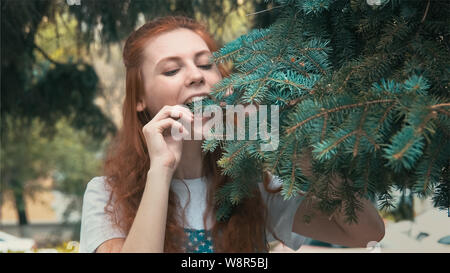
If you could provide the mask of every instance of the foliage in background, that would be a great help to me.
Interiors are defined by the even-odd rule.
[[[109,138],[102,140],[95,139],[85,131],[81,130],[76,130],[69,126],[67,120],[61,120],[56,125],[57,133],[51,144],[52,153],[51,154],[52,165],[53,169],[51,173],[53,180],[53,190],[61,192],[65,194],[66,207],[63,216],[63,222],[72,223],[76,218],[79,221],[78,215],[82,208],[82,198],[87,184],[93,177],[101,175],[102,169],[103,152],[105,147],[109,142]],[[73,237],[79,239],[79,228],[77,228]]]
[[[26,224],[27,220],[25,208],[25,196],[33,197],[35,193],[44,190],[38,184],[31,182],[41,177],[45,177],[50,170],[49,162],[50,158],[49,139],[41,137],[42,125],[37,118],[32,120],[27,120],[7,115],[1,115],[6,125],[15,130],[1,130],[1,138],[2,142],[0,147],[1,167],[1,188],[2,196],[8,190],[12,190],[13,195],[18,216],[20,223]]]
[[[2,194],[9,191],[13,193],[15,204],[19,217],[19,224],[28,224],[25,208],[25,196],[33,198],[40,192],[57,190],[66,193],[66,197],[69,201],[67,209],[68,217],[72,211],[81,211],[81,198],[87,183],[92,177],[97,176],[101,170],[102,148],[103,144],[83,130],[75,130],[66,119],[60,119],[55,126],[56,132],[51,139],[44,134],[45,126],[37,117],[29,123],[9,116],[7,120],[8,125],[16,130],[2,130],[2,142],[5,141],[9,145],[2,145],[0,150],[2,161],[1,167],[2,181]],[[38,181],[42,178],[53,177],[53,186],[45,189]]]
[[[97,89],[98,79],[93,67],[81,61],[72,59],[68,56],[63,56],[60,60],[51,58],[52,51],[48,52],[41,48],[38,35],[43,18],[54,23],[67,6],[64,1],[48,1],[1,1],[2,16],[1,21],[2,33],[2,50],[1,115],[9,114],[18,117],[32,119],[38,116],[44,123],[50,136],[55,131],[53,126],[58,119],[76,114],[76,118],[71,120],[72,124],[75,128],[88,130],[98,138],[103,138],[106,134],[114,132],[115,128],[109,119],[103,115],[99,108],[92,102]],[[65,42],[70,41],[69,36],[64,33],[56,32],[53,43],[58,43],[58,35],[62,35]],[[2,130],[9,130],[2,118]],[[44,57],[46,62],[36,58],[37,55]],[[69,26],[64,28],[67,32],[71,30]],[[53,47],[52,50],[56,51],[59,48]],[[71,46],[76,49],[76,43]]]

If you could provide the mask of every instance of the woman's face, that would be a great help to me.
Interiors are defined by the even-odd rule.
[[[210,64],[209,60],[211,53],[203,39],[192,30],[182,28],[161,34],[149,40],[144,51],[145,59],[143,63],[142,70],[144,81],[145,94],[143,99],[137,103],[137,110],[141,111],[147,108],[153,117],[164,105],[171,105],[184,104],[195,96],[203,96],[209,94],[213,85],[217,83],[221,80],[221,74],[215,64]]]

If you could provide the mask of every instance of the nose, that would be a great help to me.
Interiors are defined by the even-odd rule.
[[[186,86],[197,85],[203,84],[205,81],[204,76],[201,70],[195,65],[191,65],[188,69],[188,75],[186,79]]]

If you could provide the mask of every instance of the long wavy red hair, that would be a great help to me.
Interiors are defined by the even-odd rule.
[[[123,59],[126,70],[126,95],[123,107],[123,124],[118,133],[109,147],[104,164],[104,172],[106,180],[111,189],[111,196],[104,211],[112,216],[114,225],[127,235],[134,219],[143,194],[150,162],[145,140],[142,130],[143,126],[150,121],[151,117],[148,111],[137,112],[137,101],[144,96],[143,84],[141,70],[144,49],[148,40],[162,33],[181,28],[191,29],[205,41],[211,52],[217,51],[218,47],[204,25],[190,18],[179,16],[167,16],[150,21],[131,33],[126,41],[123,51]],[[259,189],[255,186],[252,198],[245,199],[236,207],[228,220],[224,222],[215,222],[211,230],[214,252],[269,252],[269,245],[266,239],[266,232],[265,227],[277,238],[270,226],[267,226],[267,208],[261,197]],[[170,189],[164,248],[164,252],[185,252],[184,246],[187,239],[183,230],[184,210],[180,211],[179,201],[175,193]],[[220,158],[222,152],[219,147],[215,152],[202,155],[202,174],[208,179],[207,202],[207,209],[203,217],[205,225],[207,217],[211,214],[215,220],[216,208],[214,196],[220,187],[231,182],[230,178],[222,175],[216,163]],[[268,187],[271,177],[269,173],[263,171],[262,178],[265,189],[273,194],[281,189],[272,190]],[[224,66],[218,65],[219,70],[224,77],[230,74]]]

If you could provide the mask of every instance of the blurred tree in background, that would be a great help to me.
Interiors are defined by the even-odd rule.
[[[11,189],[13,194],[16,208],[20,224],[28,224],[24,199],[26,195],[32,197],[36,191],[43,190],[33,183],[26,185],[26,182],[32,181],[36,178],[45,176],[49,170],[49,160],[51,151],[48,148],[49,140],[40,136],[40,132],[42,129],[42,125],[37,118],[28,120],[7,115],[2,115],[2,124],[5,123],[8,128],[15,128],[10,130],[4,130],[2,126],[1,134],[2,144],[0,147],[1,161],[1,166],[2,194],[6,189]]]
[[[81,201],[79,197],[83,194],[86,182],[101,171],[100,151],[105,142],[94,138],[84,130],[77,130],[70,126],[66,117],[61,119],[54,125],[55,133],[51,138],[45,137],[45,124],[38,118],[31,119],[15,118],[9,115],[5,119],[8,128],[15,128],[10,130],[2,130],[2,143],[0,150],[2,161],[1,167],[2,181],[2,191],[11,190],[19,218],[19,223],[23,225],[28,224],[27,215],[25,209],[25,196],[34,198],[38,192],[56,190],[66,193],[69,203],[67,213],[81,208]],[[53,187],[47,188],[38,182],[38,178],[53,178]],[[9,144],[3,146],[3,142]]]

